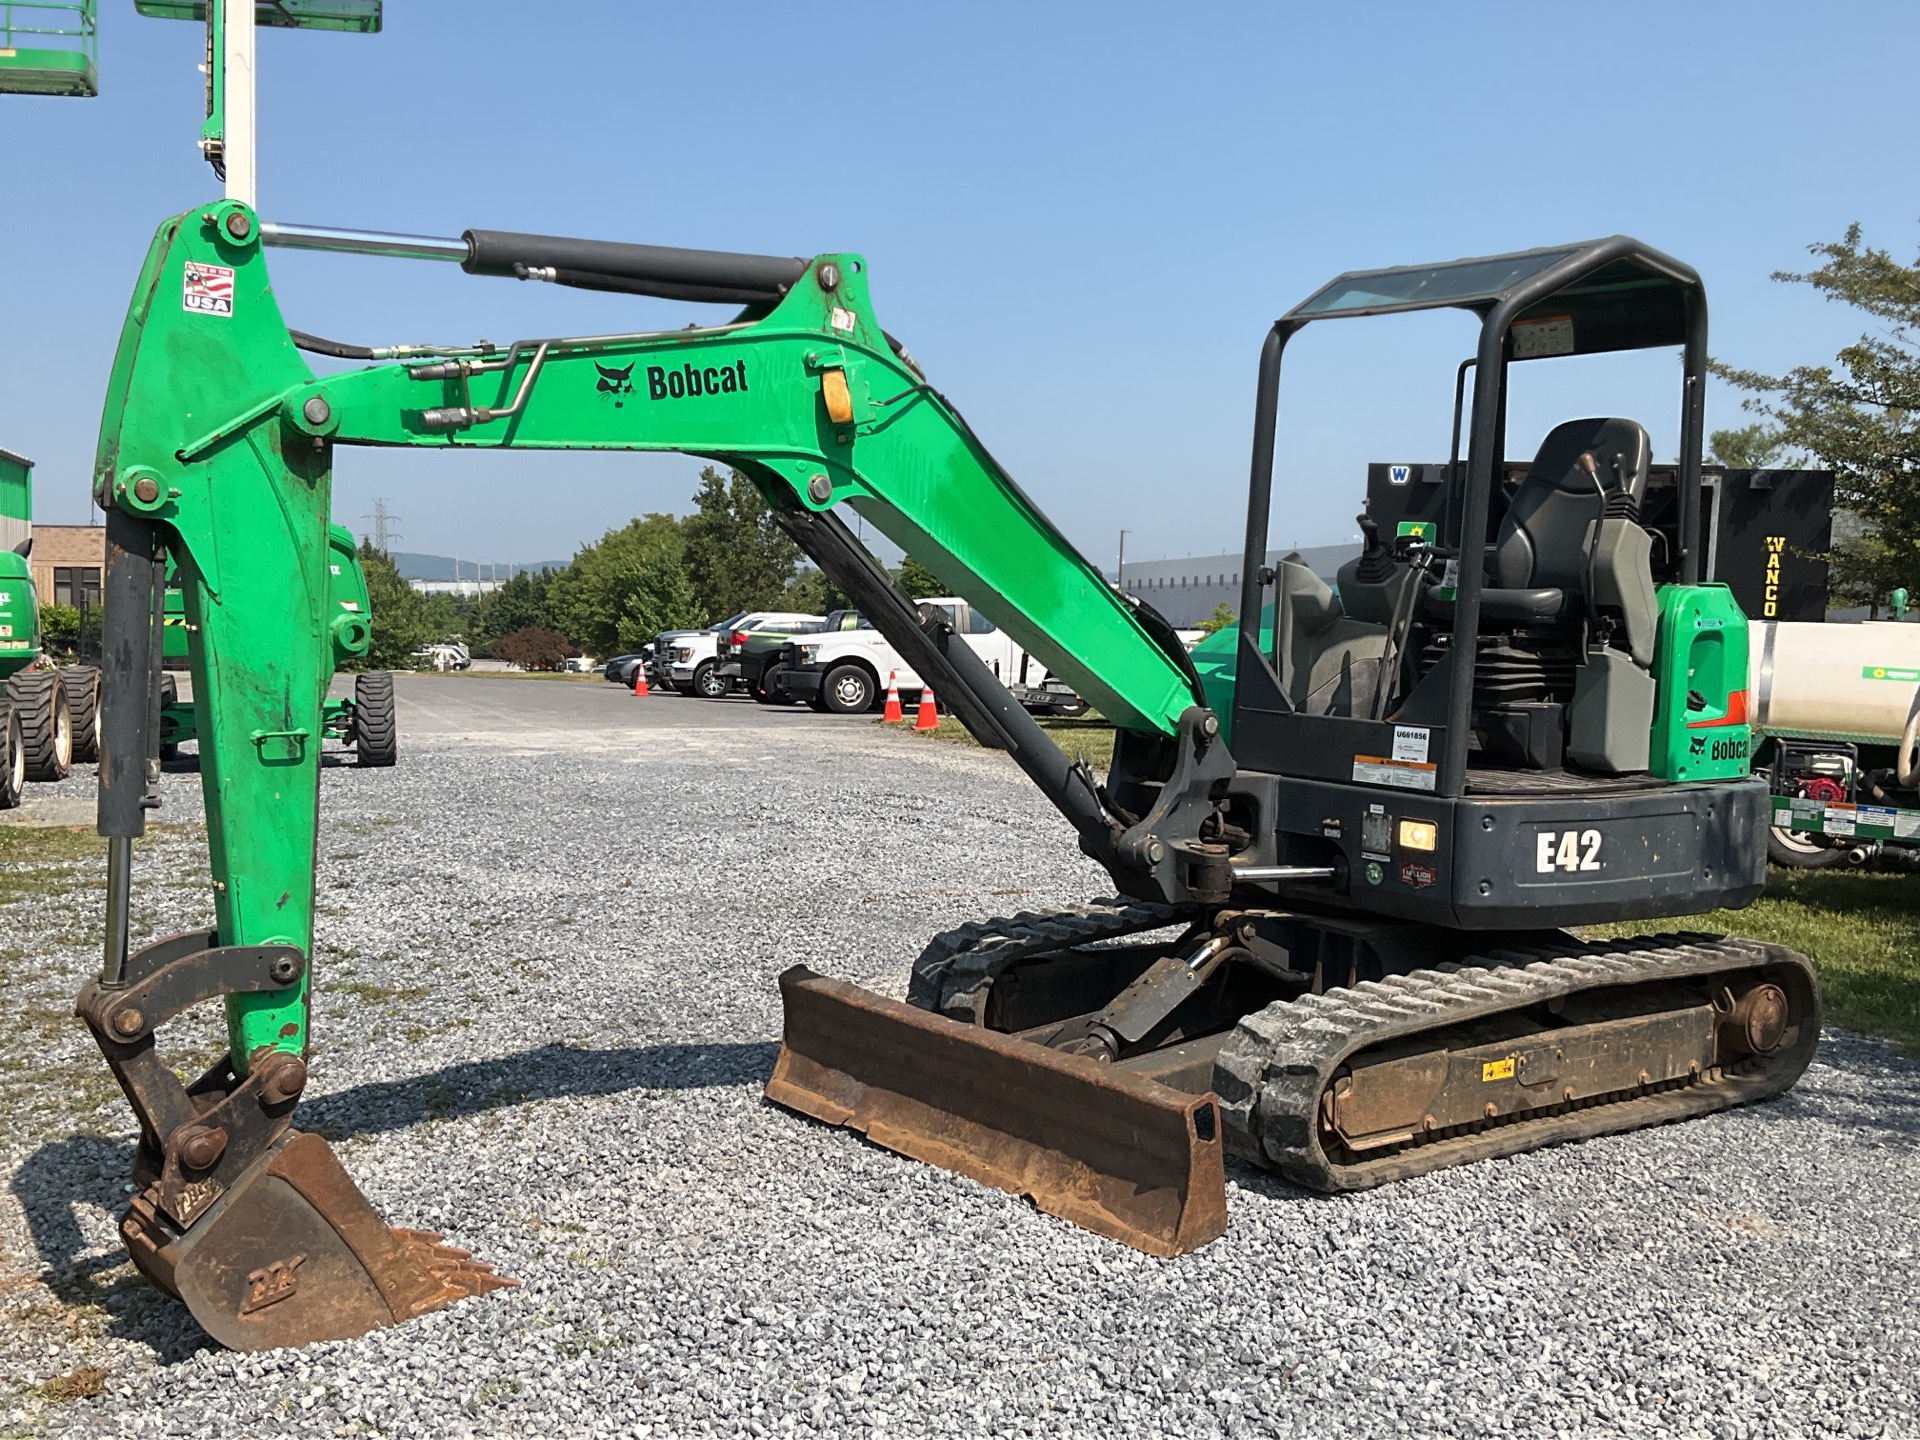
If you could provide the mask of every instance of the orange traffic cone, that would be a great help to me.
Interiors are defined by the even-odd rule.
[[[634,697],[646,697],[651,694],[646,680],[645,663],[636,664],[634,673],[635,677],[632,693]]]
[[[919,705],[914,725],[915,731],[925,731],[937,728],[939,721],[933,689],[930,685],[925,685],[922,689]]]
[[[904,721],[904,714],[894,671],[890,673],[883,714],[883,724]]]

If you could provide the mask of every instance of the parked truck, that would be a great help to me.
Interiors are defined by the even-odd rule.
[[[881,632],[855,619],[855,623],[830,632],[797,636],[786,645],[765,687],[780,690],[825,713],[856,714],[875,708],[892,682],[905,694],[917,694],[925,685],[920,675]],[[921,616],[945,621],[1026,709],[1034,712],[1072,716],[1084,714],[1088,706],[1064,679],[1050,675],[1045,665],[962,597],[950,596],[920,601]]]

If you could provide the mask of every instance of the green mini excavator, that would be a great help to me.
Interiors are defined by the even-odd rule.
[[[863,257],[745,255],[483,230],[441,239],[275,224],[232,195],[164,221],[141,268],[106,397],[94,485],[108,517],[100,829],[109,838],[104,967],[77,1005],[140,1120],[134,1195],[120,1232],[135,1263],[225,1345],[258,1348],[354,1335],[507,1283],[436,1236],[388,1227],[321,1138],[293,1126],[307,1073],[319,746],[331,659],[327,525],[334,458],[342,447],[684,451],[749,475],[789,534],[984,742],[1007,751],[1114,881],[1115,900],[969,925],[931,940],[901,1002],[795,967],[782,977],[786,1035],[767,1093],[780,1104],[1033,1199],[1040,1208],[1160,1255],[1202,1246],[1225,1227],[1224,1150],[1319,1190],[1357,1189],[1463,1162],[1697,1115],[1776,1094],[1796,1081],[1816,1045],[1821,1007],[1809,962],[1782,947],[1698,933],[1588,943],[1565,927],[1745,905],[1763,888],[1765,784],[1747,776],[1744,621],[1719,587],[1698,583],[1706,302],[1692,269],[1629,237],[1339,277],[1275,323],[1262,350],[1238,633],[1203,676],[1153,609],[1119,593],[1051,524],[877,319]],[[1281,352],[1304,326],[1439,306],[1477,316],[1480,340],[1455,393],[1464,440],[1440,523],[1370,542],[1334,585],[1267,553]],[[712,324],[448,346],[358,346],[288,329],[265,260],[274,245],[458,263],[467,273],[721,307]],[[187,620],[215,896],[214,926],[130,949],[132,853],[151,805],[165,566],[176,566]],[[1678,483],[1653,494],[1646,431],[1621,416],[1578,419],[1549,431],[1518,486],[1497,485],[1512,365],[1653,346],[1681,352]],[[1117,726],[1107,774],[1065,755],[937,615],[923,615],[839,518],[844,505],[977,604]],[[158,1058],[157,1027],[215,999],[225,1005],[230,1054],[191,1085]],[[316,376],[302,351],[358,363]]]

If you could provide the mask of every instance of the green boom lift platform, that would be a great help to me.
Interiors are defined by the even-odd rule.
[[[28,561],[32,542],[32,460],[0,448],[0,683],[0,810],[18,807],[27,781],[53,782],[66,778],[73,762],[97,760],[98,668],[82,664],[53,669],[45,656],[39,606]]]
[[[393,676],[386,671],[358,671],[352,697],[329,697],[323,705],[320,735],[352,745],[361,767],[386,767],[397,763],[397,723]],[[367,655],[371,641],[372,614],[366,581],[351,531],[332,523],[328,528],[328,569],[333,611],[326,629],[336,671],[352,668]],[[183,592],[176,566],[169,564],[164,600],[162,658],[167,671],[188,668],[190,631]],[[176,758],[180,744],[199,738],[194,704],[180,699],[172,672],[162,673],[159,754],[164,761]]]

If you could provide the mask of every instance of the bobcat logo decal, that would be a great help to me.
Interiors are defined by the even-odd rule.
[[[615,408],[623,408],[624,402],[620,397],[632,394],[634,389],[631,379],[635,364],[631,363],[622,369],[614,369],[595,362],[595,368],[599,376],[596,388],[597,392],[613,397]]]

